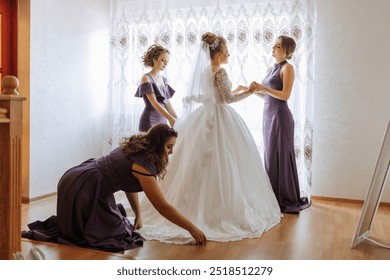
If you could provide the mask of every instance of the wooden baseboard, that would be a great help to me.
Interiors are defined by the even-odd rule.
[[[55,192],[53,193],[51,193],[36,197],[32,198],[24,197],[22,197],[22,203],[27,204],[31,203],[32,202],[37,201],[51,197],[55,196],[58,194]]]
[[[363,205],[364,201],[365,200],[360,200],[341,198],[330,197],[318,196],[312,196],[311,199],[313,200],[328,201],[346,203],[351,203]],[[390,202],[380,202],[380,206],[390,206]]]

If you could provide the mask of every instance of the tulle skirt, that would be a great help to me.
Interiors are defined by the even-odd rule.
[[[173,153],[170,157],[166,176],[160,183],[161,188],[167,200],[206,234],[208,240],[224,242],[259,237],[280,222],[281,212],[269,181],[263,166],[261,157],[250,132],[243,120],[231,106],[221,104],[198,107],[185,121],[178,121],[175,128],[179,133]],[[167,220],[157,212],[146,197],[140,201],[144,227],[139,231],[146,240],[159,240],[163,242],[181,244],[194,242],[190,233]]]

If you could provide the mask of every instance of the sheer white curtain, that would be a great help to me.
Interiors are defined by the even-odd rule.
[[[292,94],[289,103],[295,119],[295,149],[302,196],[310,197],[312,171],[314,79],[314,62],[316,11],[316,0],[222,0],[218,1],[208,0],[187,1],[173,0],[111,0],[110,78],[104,146],[104,154],[116,147],[122,137],[138,132],[138,121],[143,108],[143,99],[133,97],[142,74],[148,70],[143,67],[141,57],[149,46],[154,43],[159,43],[168,48],[171,53],[169,65],[164,74],[176,92],[171,102],[178,113],[182,110],[181,98],[184,94],[194,57],[201,35],[207,30],[224,36],[228,40],[230,56],[228,65],[224,65],[234,86],[240,84],[247,85],[254,80],[261,82],[268,68],[273,65],[272,46],[278,36],[284,34],[293,37],[297,43],[297,49],[291,62],[295,66],[296,77]],[[246,122],[262,154],[262,111],[263,101],[254,95],[245,100],[233,105]]]

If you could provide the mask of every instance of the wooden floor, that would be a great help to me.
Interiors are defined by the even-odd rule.
[[[357,203],[328,201],[314,199],[311,207],[305,210],[299,215],[284,215],[280,224],[265,233],[259,238],[226,243],[210,242],[204,247],[189,245],[178,245],[166,244],[155,241],[145,241],[143,247],[120,253],[109,253],[100,251],[50,243],[39,242],[22,239],[22,253],[26,254],[32,246],[37,246],[45,253],[46,259],[59,260],[95,260],[99,259],[106,260],[125,259],[148,260],[252,260],[260,259],[271,260],[350,260],[358,259],[367,260],[390,260],[390,250],[366,240],[361,243],[355,248],[351,250],[351,244],[361,212],[362,205]],[[22,205],[22,229],[28,229],[27,224],[36,220],[44,220],[51,215],[55,214],[56,204],[56,197],[52,197]],[[390,206],[380,206],[371,229],[370,238],[375,240],[384,245],[390,245]],[[127,205],[125,199],[122,203]]]

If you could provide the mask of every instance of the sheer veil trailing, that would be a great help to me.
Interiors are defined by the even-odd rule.
[[[195,63],[190,76],[192,78],[188,81],[186,94],[183,98],[183,109],[181,114],[176,123],[175,128],[179,128],[185,123],[187,118],[201,105],[216,105],[216,96],[213,79],[211,64],[210,54],[209,50],[209,46],[206,42],[201,42],[196,56]]]

